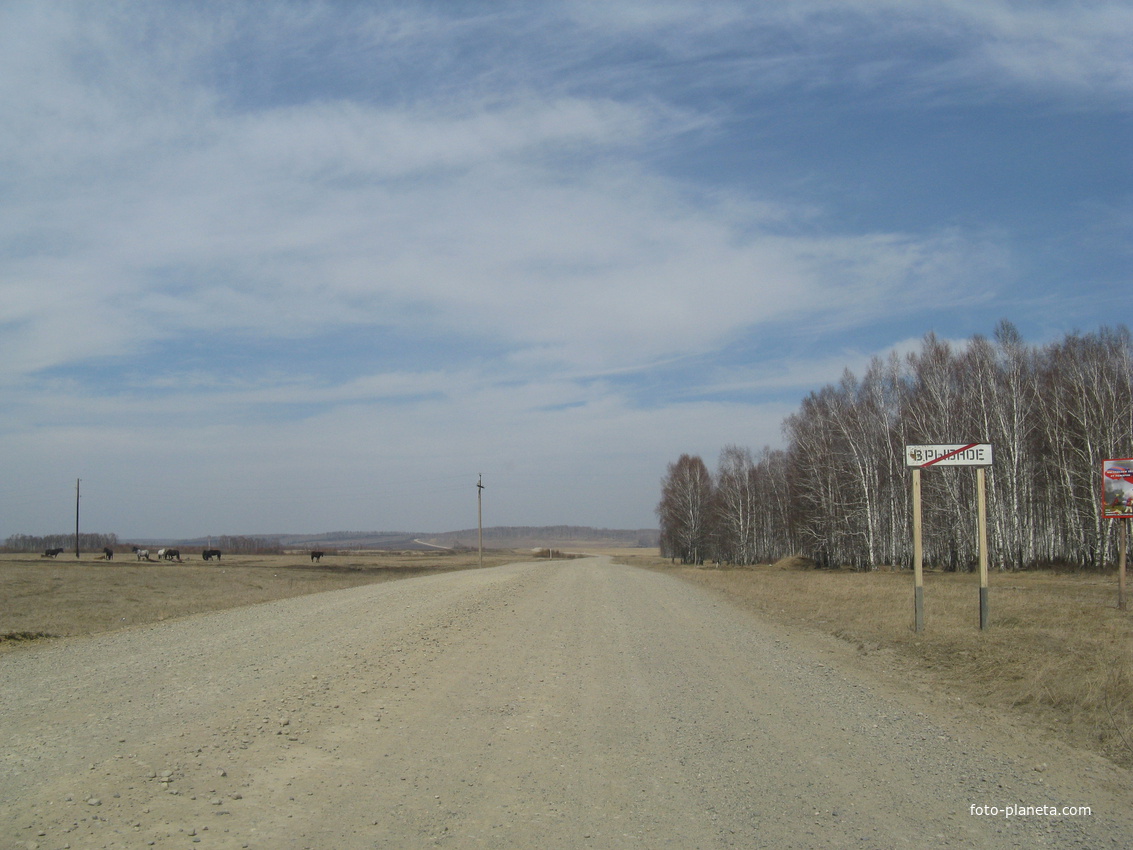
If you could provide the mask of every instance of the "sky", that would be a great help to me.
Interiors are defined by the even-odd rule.
[[[548,0],[544,2],[316,2],[7,0],[0,10],[0,537],[73,531],[77,480],[82,530],[139,538],[367,530],[440,532],[477,526],[477,481],[483,476],[483,524],[654,528],[661,476],[681,453],[700,454],[711,468],[724,445],[782,447],[782,422],[807,394],[891,351],[913,350],[926,333],[961,341],[1009,320],[1034,344],[1130,321],[1133,233],[1133,5],[1126,2],[722,0]]]

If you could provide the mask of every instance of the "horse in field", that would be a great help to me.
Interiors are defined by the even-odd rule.
[[[150,553],[148,549],[142,549],[136,546],[132,546],[132,550],[139,561],[143,560],[150,561]]]
[[[60,554],[64,552],[64,548],[60,547],[58,548],[54,548],[46,549],[41,557],[49,557],[54,559]]]
[[[171,548],[165,548],[158,550],[158,558],[169,561],[176,560],[181,563],[181,559],[179,550]]]
[[[206,562],[214,558],[217,560],[221,560],[221,550],[217,549],[204,549],[202,552],[202,557]]]
[[[321,562],[321,558],[324,556],[325,552],[321,551],[310,551],[310,558],[312,562]]]

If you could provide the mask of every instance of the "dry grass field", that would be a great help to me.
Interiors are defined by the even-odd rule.
[[[138,562],[131,553],[117,554],[113,561],[95,560],[94,552],[77,559],[69,552],[50,560],[33,554],[0,554],[0,653],[28,639],[90,634],[213,610],[243,606],[288,597],[437,572],[478,567],[478,553],[436,551],[404,552],[369,551],[326,555],[320,563],[311,563],[307,552],[290,555],[224,555],[222,561],[203,562],[198,554],[183,562]],[[531,558],[530,553],[485,552],[484,567]]]
[[[745,569],[694,568],[675,566],[660,557],[623,552],[620,561],[667,571],[722,592],[763,615],[786,624],[822,630],[855,646],[863,663],[891,672],[924,691],[934,692],[975,716],[985,710],[1022,716],[1028,724],[1074,745],[1094,750],[1123,765],[1133,765],[1133,611],[1118,611],[1116,577],[1048,572],[994,573],[990,576],[989,630],[979,631],[978,575],[925,571],[925,630],[918,635],[913,629],[913,582],[911,573],[808,570],[791,561]]]

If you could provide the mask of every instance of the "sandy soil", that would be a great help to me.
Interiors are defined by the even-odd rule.
[[[0,656],[0,848],[206,847],[225,848],[716,848],[1133,847],[1128,773],[1092,755],[1033,740],[991,720],[951,715],[862,666],[845,645],[772,626],[711,592],[664,574],[617,565],[603,557],[575,561],[526,563],[357,587],[30,646]],[[1004,816],[1010,806],[1091,806],[1089,816]],[[1000,815],[973,815],[971,806],[999,807]]]

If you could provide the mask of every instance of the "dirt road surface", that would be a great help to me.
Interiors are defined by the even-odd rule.
[[[593,559],[515,564],[337,591],[24,648],[0,656],[0,847],[9,848],[571,848],[1101,848],[1133,846],[1127,774],[1099,759],[1029,744],[913,703],[812,638],[763,623],[714,594],[669,576]],[[1090,806],[1090,815],[1005,816],[1008,806]],[[1000,815],[973,815],[971,806],[999,807]]]

